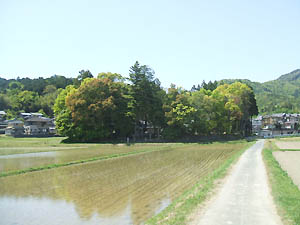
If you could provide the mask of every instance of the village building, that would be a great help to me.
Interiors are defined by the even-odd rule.
[[[295,135],[300,133],[299,126],[300,114],[295,114],[277,113],[279,114],[274,114],[270,115],[262,116],[261,121],[261,126],[260,130],[257,131],[257,127],[254,127],[254,124],[252,124],[253,132],[263,137],[285,136],[291,135]]]
[[[3,121],[4,120],[6,115],[5,111],[0,111],[0,121]]]
[[[262,116],[258,116],[257,118],[253,119],[252,119],[251,123],[252,121],[252,133],[258,134],[262,127]]]
[[[25,135],[34,136],[49,136],[50,134],[50,127],[53,127],[53,123],[51,119],[44,117],[33,115],[25,120],[24,123]]]
[[[5,123],[5,118],[6,114],[5,111],[0,111],[0,134],[4,134],[5,133],[5,129],[7,126],[8,125],[6,121]]]
[[[43,117],[43,114],[39,113],[20,113],[19,116],[20,120],[15,119],[7,121],[3,121],[3,131],[6,135],[18,137],[23,136],[30,136],[39,137],[54,136],[56,133],[54,119]],[[0,134],[1,132],[1,120],[0,122]]]
[[[35,117],[41,117],[44,115],[40,113],[31,113],[33,112],[29,113],[25,113],[23,112],[19,114],[20,118],[25,119],[23,120],[29,119],[29,118],[34,116]]]
[[[8,125],[7,126],[5,129],[5,135],[11,136],[18,137],[24,136],[24,123],[22,121],[14,119],[15,120],[10,120],[6,121]]]

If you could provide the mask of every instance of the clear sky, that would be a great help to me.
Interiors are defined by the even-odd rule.
[[[192,85],[200,83],[204,80],[219,80],[225,78],[243,78],[261,82],[276,79],[281,75],[300,68],[300,0],[213,0],[209,1],[193,0],[78,0],[0,0],[0,77],[8,78],[25,77],[49,77],[55,74],[71,77],[76,77],[80,69],[89,69],[95,77],[100,72],[116,72],[128,77],[129,67],[133,65],[136,60],[153,68],[165,88],[172,83],[190,90]]]

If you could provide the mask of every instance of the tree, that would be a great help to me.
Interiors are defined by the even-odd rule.
[[[4,94],[0,94],[0,110],[9,109],[10,107],[10,100],[8,96]]]
[[[251,116],[257,114],[257,109],[256,102],[254,96],[253,91],[248,85],[237,82],[229,85],[227,84],[221,85],[216,88],[213,92],[212,96],[216,99],[217,104],[219,104],[218,109],[213,111],[223,112],[214,119],[220,123],[216,126],[223,128],[219,132],[223,130],[224,132],[229,133],[240,133],[243,135],[248,135],[250,131],[250,120]],[[226,121],[223,120],[226,118]]]
[[[64,89],[60,89],[53,108],[54,113],[55,117],[56,125],[57,130],[60,135],[69,137],[72,141],[73,140],[80,134],[80,129],[76,128],[72,119],[72,113],[66,104],[66,97],[77,90],[75,88],[73,85],[69,85]]]
[[[92,73],[88,70],[81,70],[80,72],[79,70],[79,75],[78,75],[76,80],[75,83],[76,86],[79,86],[82,81],[87,78],[93,78],[93,77]]]
[[[38,111],[39,107],[38,102],[39,97],[37,93],[36,92],[28,91],[26,91],[28,90],[20,92],[17,96],[17,102],[19,106],[20,109],[25,111],[26,112],[34,112]]]
[[[209,124],[210,119],[211,121],[211,115],[212,111],[210,95],[211,95],[211,91],[202,88],[198,91],[196,91],[192,92],[190,97],[189,100],[190,105],[196,109],[194,121],[193,126],[194,134],[201,135],[207,135],[209,134],[211,130]]]
[[[112,81],[113,82],[125,82],[126,79],[119,74],[115,73],[107,72],[108,73],[101,72],[103,73],[99,73],[97,77],[99,79],[104,79],[106,78]]]
[[[140,65],[137,60],[136,62],[130,69],[129,80],[131,83],[131,94],[134,100],[133,109],[135,120],[135,132],[134,136],[143,138],[145,130],[149,123],[151,123],[155,126],[162,126],[164,113],[163,115],[162,104],[163,106],[162,100],[164,93],[161,88],[159,80],[154,78],[154,71],[149,67],[145,65]]]
[[[197,117],[198,110],[193,106],[191,99],[191,95],[198,91],[190,92],[186,91],[181,88],[176,88],[176,85],[171,85],[166,96],[163,108],[165,113],[166,122],[167,126],[163,129],[163,136],[167,139],[174,139],[183,138],[189,136],[193,136],[197,135],[197,122],[198,118]]]
[[[80,141],[98,141],[111,139],[121,137],[125,137],[131,134],[133,125],[132,120],[128,111],[129,101],[126,91],[127,86],[123,83],[119,82],[114,82],[110,79],[106,78],[98,79],[100,78],[86,78],[81,84],[79,88],[74,90],[66,96],[66,106],[71,113],[73,125],[80,132],[73,134],[72,139]]]
[[[51,117],[53,116],[53,107],[55,103],[55,101],[59,93],[59,92],[54,85],[47,85],[44,90],[43,93],[43,95],[39,97],[40,110],[44,110],[42,111],[47,115]]]

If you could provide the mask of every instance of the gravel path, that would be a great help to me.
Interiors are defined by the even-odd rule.
[[[220,225],[224,224],[243,225],[282,225],[281,221],[277,213],[269,190],[266,171],[262,158],[261,152],[263,147],[264,141],[260,140],[245,152],[232,170],[221,189],[205,208],[200,215],[198,215],[192,223],[194,225]]]

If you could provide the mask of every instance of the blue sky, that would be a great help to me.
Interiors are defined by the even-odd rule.
[[[184,0],[180,1],[158,0],[145,1],[139,0],[117,1],[85,0],[0,0],[0,77],[8,78],[25,77],[49,77],[55,74],[71,77],[76,77],[80,69],[89,69],[94,76],[101,72],[116,72],[128,77],[129,67],[133,65],[136,60],[153,68],[165,88],[172,83],[190,90],[192,85],[200,83],[204,80],[218,80],[226,78],[243,78],[261,82],[276,79],[281,75],[300,68],[300,1],[296,0],[226,0],[202,1]]]

